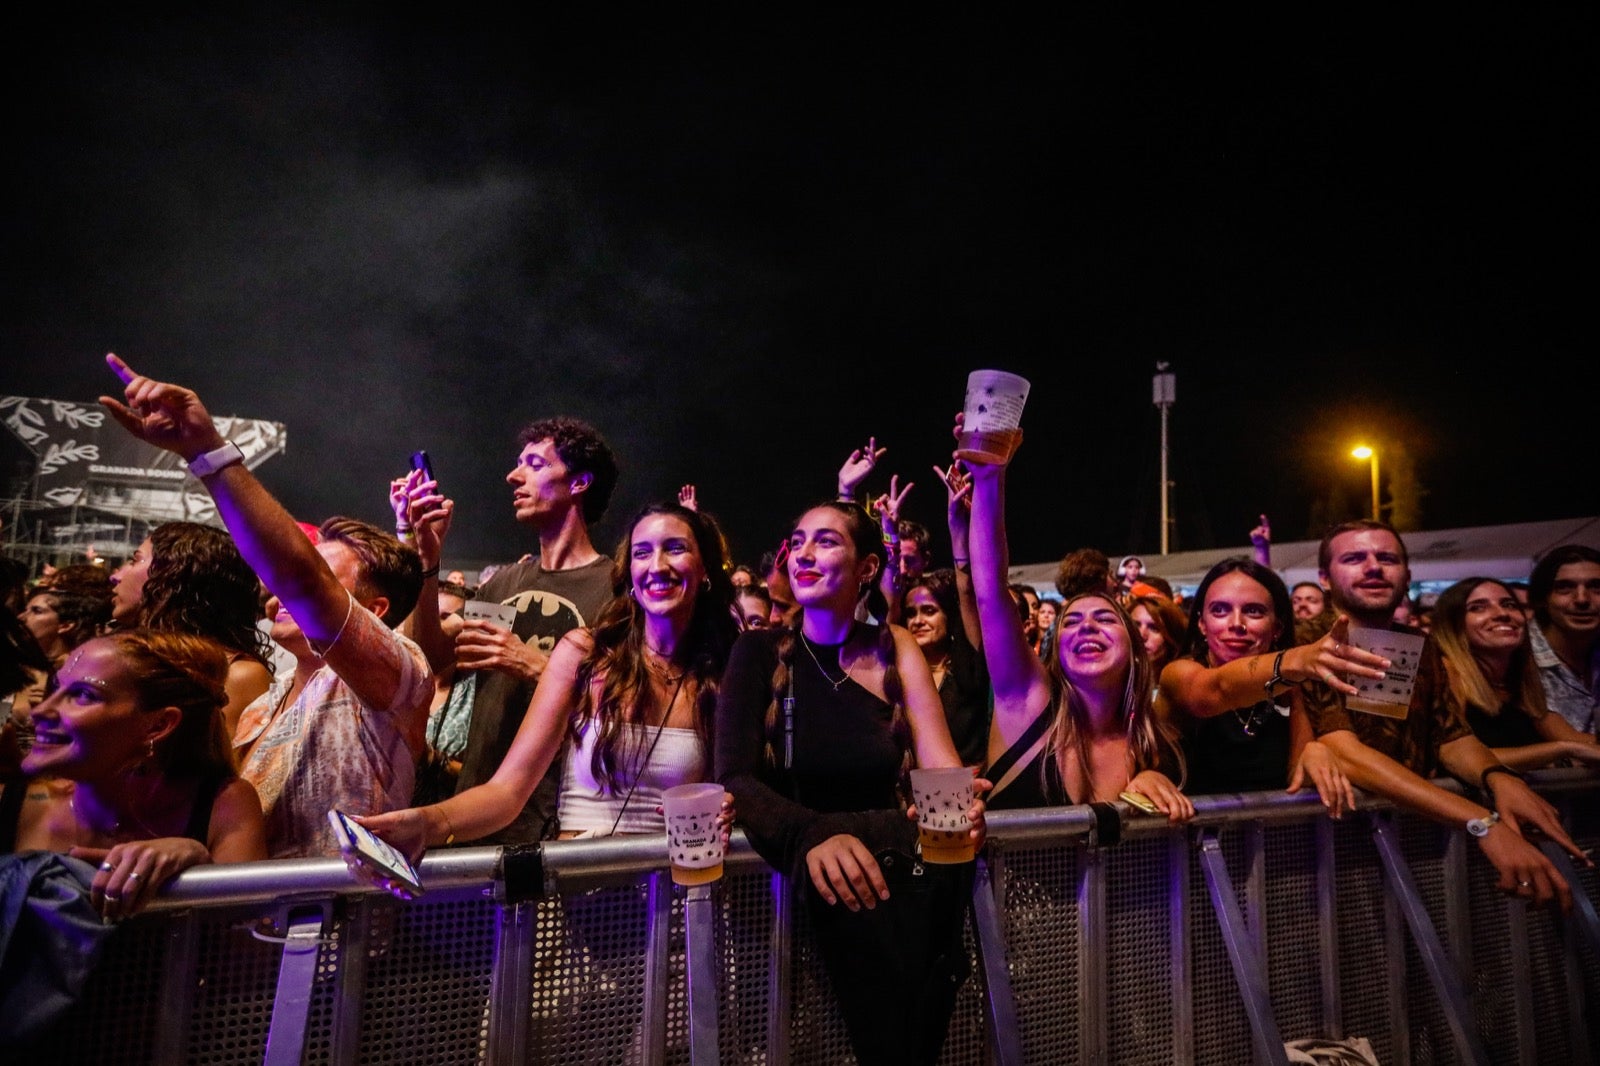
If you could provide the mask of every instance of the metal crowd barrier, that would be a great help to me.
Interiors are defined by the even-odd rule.
[[[1283,1041],[1306,1037],[1366,1037],[1385,1066],[1442,1063],[1596,1063],[1600,1029],[1600,877],[1566,862],[1577,904],[1568,918],[1506,897],[1493,888],[1493,872],[1468,836],[1372,803],[1334,823],[1311,795],[1205,796],[1189,828],[1124,810],[1121,822],[1085,807],[993,813],[967,930],[974,971],[960,993],[943,1057],[946,1064],[1085,1063],[1233,1064],[1286,1062]],[[659,837],[557,842],[538,848],[440,850],[421,865],[427,894],[407,904],[357,884],[339,860],[297,860],[192,869],[177,880],[150,914],[123,925],[49,1050],[65,1060],[108,1064],[361,1063],[845,1063],[851,1054],[832,994],[789,886],[736,837],[722,882],[686,891],[667,879]],[[1585,849],[1600,845],[1600,774],[1559,769],[1532,776]]]

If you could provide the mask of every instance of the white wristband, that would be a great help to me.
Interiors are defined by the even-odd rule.
[[[198,479],[202,479],[229,465],[243,462],[244,458],[242,452],[234,442],[228,441],[221,446],[197,456],[187,464],[190,473]]]

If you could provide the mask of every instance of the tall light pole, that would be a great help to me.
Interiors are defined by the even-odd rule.
[[[1170,363],[1158,361],[1153,379],[1153,402],[1161,411],[1160,483],[1161,530],[1160,535],[1161,554],[1165,555],[1169,553],[1170,520],[1169,515],[1169,494],[1171,483],[1169,476],[1168,410],[1175,401],[1175,374],[1170,372]]]
[[[1356,459],[1370,459],[1372,519],[1376,521],[1381,521],[1380,503],[1379,460],[1377,452],[1374,448],[1366,445],[1360,445],[1353,449],[1351,455]]]

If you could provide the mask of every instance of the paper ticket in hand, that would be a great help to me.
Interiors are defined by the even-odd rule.
[[[1377,654],[1389,660],[1391,664],[1383,679],[1350,677],[1349,681],[1359,689],[1358,695],[1347,697],[1346,704],[1349,709],[1395,718],[1403,718],[1407,715],[1425,639],[1423,635],[1396,632],[1386,629],[1351,626],[1347,639],[1352,646]]]
[[[461,611],[463,619],[486,621],[507,629],[513,629],[517,611],[513,605],[475,599],[466,601]]]

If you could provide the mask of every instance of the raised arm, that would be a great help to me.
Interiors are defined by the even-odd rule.
[[[239,461],[232,461],[201,477],[241,554],[289,611],[304,634],[315,642],[326,644],[339,636],[351,606],[351,598],[295,521]],[[100,397],[100,404],[133,436],[177,455],[187,463],[227,445],[195,392],[137,374],[114,353],[105,359],[124,384],[124,402],[109,396]]]
[[[439,673],[455,664],[454,642],[445,636],[440,624],[437,606],[439,572],[443,547],[453,516],[454,502],[438,493],[436,483],[420,470],[414,470],[391,483],[391,501],[397,516],[397,535],[417,549],[422,565],[423,583],[416,607],[398,628],[421,647],[432,669]]]
[[[952,549],[952,561],[962,626],[969,643],[981,652],[983,648],[982,632],[972,575],[970,548],[971,502],[971,478],[962,460],[953,459],[948,469],[932,468],[947,488],[947,520]]]
[[[1018,621],[1016,608],[1008,590],[1008,550],[1005,525],[1005,466],[967,460],[971,481],[971,510],[969,540],[972,579],[983,649],[997,702],[1014,703],[1027,698],[1030,692],[1050,684],[1043,666],[1030,647]]]
[[[903,688],[908,722],[911,728],[913,749],[917,766],[934,768],[963,766],[953,742],[946,717],[926,659],[913,637],[903,628],[896,626],[891,629],[895,642],[896,662]]]
[[[872,471],[880,458],[886,453],[887,449],[877,445],[875,437],[870,437],[866,447],[853,450],[840,468],[837,478],[837,493],[839,499],[858,502],[859,486]]]
[[[1254,561],[1265,567],[1271,568],[1270,556],[1271,536],[1270,526],[1267,514],[1261,514],[1259,524],[1250,531],[1250,539],[1252,544]]]
[[[879,586],[887,604],[886,623],[902,624],[904,616],[904,607],[901,593],[903,584],[900,566],[899,518],[904,500],[914,486],[910,481],[901,489],[896,475],[891,475],[890,490],[873,501],[879,517],[882,536],[888,550],[886,563],[879,571]]]

